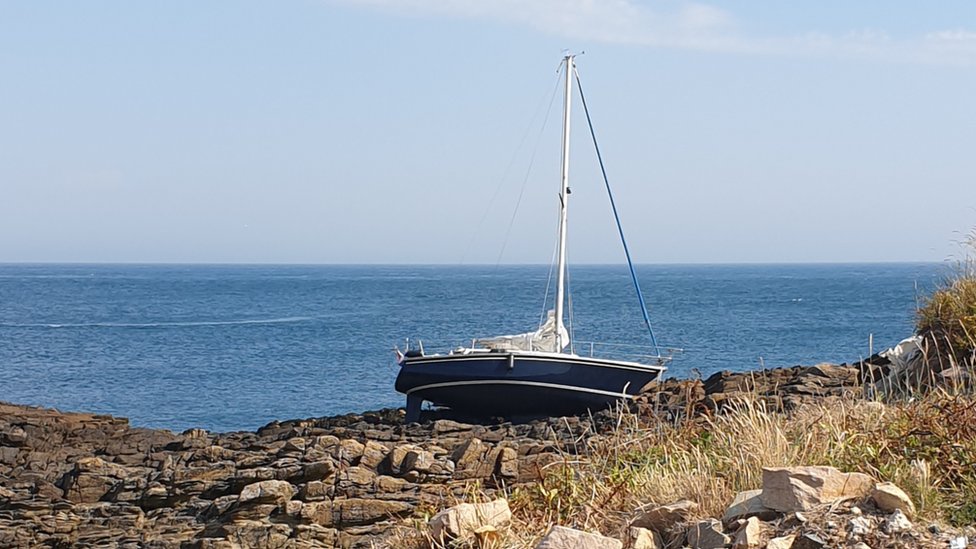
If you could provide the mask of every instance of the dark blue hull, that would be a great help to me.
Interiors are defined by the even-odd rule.
[[[417,421],[421,400],[447,407],[461,414],[485,418],[498,417],[508,418],[569,415],[605,409],[621,399],[637,394],[646,384],[657,379],[664,370],[664,366],[654,366],[550,353],[489,352],[464,355],[441,355],[403,358],[395,389],[408,396],[407,421]]]

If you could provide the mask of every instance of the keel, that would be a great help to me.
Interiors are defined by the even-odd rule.
[[[413,395],[408,395],[406,405],[406,413],[404,421],[406,423],[412,423],[419,422],[420,418],[421,407],[423,400],[421,397]]]

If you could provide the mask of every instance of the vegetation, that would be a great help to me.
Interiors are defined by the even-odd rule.
[[[924,338],[927,348],[934,351],[933,357],[946,363],[963,367],[971,372],[976,356],[976,228],[963,243],[966,254],[959,264],[957,272],[929,297],[924,301],[917,314],[917,333]]]

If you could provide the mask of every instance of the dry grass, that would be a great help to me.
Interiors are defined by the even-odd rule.
[[[832,465],[846,471],[859,471],[899,485],[911,495],[922,519],[962,525],[976,524],[976,401],[972,396],[951,396],[934,392],[919,401],[886,404],[859,399],[832,399],[805,406],[790,414],[769,411],[759,399],[741,399],[716,417],[670,424],[651,418],[621,414],[617,429],[609,435],[592,435],[574,453],[566,453],[561,461],[550,466],[540,484],[515,488],[508,493],[515,520],[502,541],[504,547],[532,547],[554,523],[621,537],[639,509],[688,498],[699,505],[699,517],[720,517],[737,491],[760,488],[763,466]]]
[[[944,362],[971,368],[976,362],[976,228],[963,243],[965,256],[958,264],[954,273],[930,296],[924,300],[917,313],[917,333],[925,338],[927,344]]]

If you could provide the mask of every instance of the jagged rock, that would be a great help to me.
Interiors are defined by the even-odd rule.
[[[334,521],[333,510],[333,506],[331,501],[325,501],[321,502],[305,502],[302,506],[300,512],[301,518],[310,523],[321,526],[332,526]]]
[[[334,483],[329,483],[321,481],[313,481],[305,484],[299,491],[299,496],[302,500],[307,502],[316,501],[321,501],[325,499],[330,498],[334,495],[335,486]]]
[[[790,549],[821,549],[827,545],[826,541],[816,534],[808,533],[795,538]]]
[[[886,533],[891,534],[895,534],[911,530],[912,526],[912,523],[900,509],[897,509],[887,517],[881,524],[881,529]]]
[[[628,535],[624,545],[626,549],[663,549],[664,545],[660,535],[655,531],[639,527],[630,527],[628,531]]]
[[[757,517],[761,520],[772,520],[781,514],[779,512],[769,508],[764,505],[762,499],[762,489],[757,489],[740,492],[736,495],[724,514],[722,520],[725,524],[729,524],[734,521],[741,518]]]
[[[535,547],[535,549],[622,549],[623,545],[620,540],[561,526],[554,526]]]
[[[415,508],[410,503],[372,499],[354,498],[333,500],[333,519],[336,526],[354,526],[371,524],[383,520],[410,513]]]
[[[500,449],[494,449],[477,438],[472,438],[461,444],[452,452],[451,459],[455,465],[455,472],[454,477],[458,479],[486,479],[491,477],[495,470],[495,465]]]
[[[747,519],[745,523],[737,531],[732,545],[733,549],[755,549],[761,546],[762,528],[762,524],[757,517],[753,516]]]
[[[631,522],[631,526],[647,528],[659,532],[665,532],[671,529],[677,523],[687,522],[691,516],[698,508],[697,504],[689,500],[682,500],[671,504],[653,507],[649,510],[644,512]]]
[[[490,502],[474,504],[468,503],[460,504],[437,513],[428,523],[432,537],[436,540],[470,539],[476,532],[486,526],[498,530],[511,521],[511,512],[507,501],[503,499],[497,499]]]
[[[832,467],[824,466],[810,466],[806,467],[793,467],[763,468],[763,484],[761,502],[768,508],[783,512],[803,511],[824,503],[829,503],[841,498],[866,496],[874,488],[874,481],[867,475],[859,473],[844,473]]]
[[[766,549],[791,549],[794,542],[796,536],[791,534],[786,536],[772,538],[767,542]]]
[[[871,498],[880,510],[891,513],[896,510],[900,510],[908,516],[913,517],[916,511],[914,504],[908,495],[895,484],[889,482],[877,483],[874,489],[871,493]]]
[[[730,544],[731,538],[723,532],[722,523],[715,519],[707,519],[694,524],[687,530],[687,541],[690,546],[695,549],[713,549],[724,548]]]
[[[514,448],[508,447],[502,447],[499,452],[496,470],[496,475],[510,480],[518,477],[519,471],[518,453]]]
[[[271,503],[277,505],[283,504],[292,498],[296,494],[296,489],[289,483],[285,481],[273,480],[266,480],[247,485],[241,492],[238,499],[239,503]]]
[[[62,479],[62,487],[67,498],[71,501],[77,503],[91,503],[99,501],[120,487],[131,474],[127,467],[107,462],[99,457],[84,457],[75,462],[73,471]]]
[[[377,469],[386,457],[389,451],[385,446],[373,440],[368,440],[365,445],[360,460],[360,465],[374,470]]]
[[[872,529],[872,522],[867,517],[861,516],[856,516],[848,521],[847,528],[848,535],[852,537],[862,537],[870,533]]]

